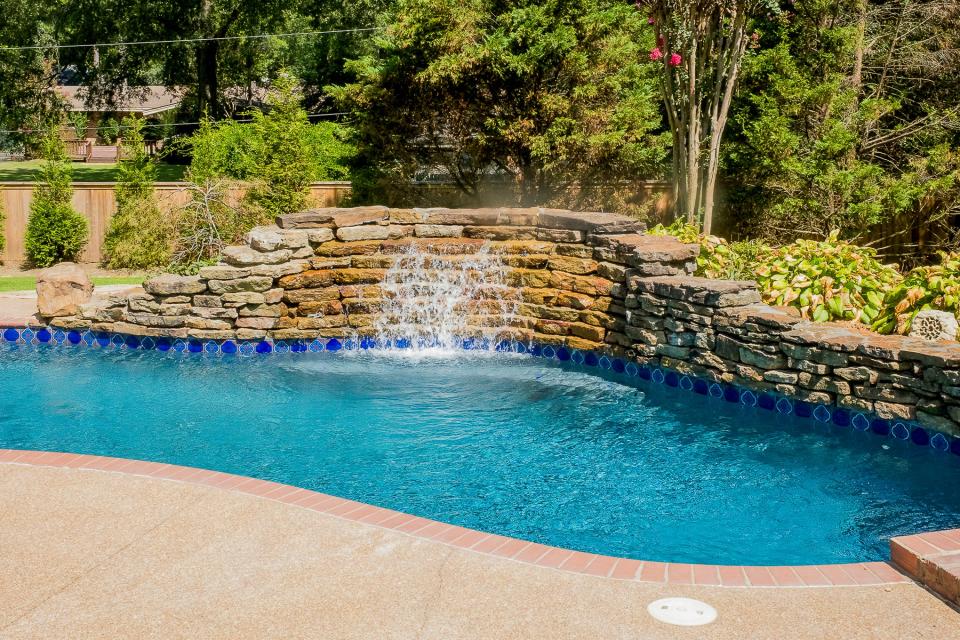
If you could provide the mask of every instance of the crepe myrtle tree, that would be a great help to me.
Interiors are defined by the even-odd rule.
[[[773,0],[638,0],[637,8],[648,13],[648,23],[655,30],[656,44],[649,54],[650,61],[662,66],[661,91],[673,140],[674,199],[677,213],[690,224],[700,226],[706,234],[711,232],[715,189],[720,157],[719,148],[743,56],[750,38],[747,28],[750,17]]]

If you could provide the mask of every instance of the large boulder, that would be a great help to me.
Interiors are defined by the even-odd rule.
[[[69,262],[63,262],[43,270],[38,273],[36,281],[37,303],[40,316],[47,318],[71,316],[78,314],[80,306],[91,300],[94,287],[88,276],[79,265]]]

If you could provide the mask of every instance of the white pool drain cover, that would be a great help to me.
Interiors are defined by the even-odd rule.
[[[648,605],[648,613],[660,622],[681,626],[696,626],[709,624],[717,618],[717,612],[713,607],[703,602],[694,599],[679,597],[671,597],[657,600]]]

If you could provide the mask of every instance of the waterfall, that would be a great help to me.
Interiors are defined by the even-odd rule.
[[[381,285],[381,311],[374,324],[376,341],[382,345],[406,346],[411,348],[448,350],[461,348],[465,339],[483,337],[491,350],[499,339],[505,336],[519,304],[519,292],[507,284],[508,269],[499,255],[491,253],[488,245],[471,254],[445,255],[413,242],[388,270]]]

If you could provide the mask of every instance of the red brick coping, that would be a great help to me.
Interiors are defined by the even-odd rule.
[[[894,564],[898,566],[915,579],[935,592],[951,603],[960,606],[960,529],[954,529],[906,536],[896,537],[891,540],[891,557]]]
[[[137,460],[69,453],[0,449],[0,463],[107,471],[203,485],[247,494],[390,530],[500,558],[510,559],[527,564],[606,578],[661,584],[736,587],[814,587],[863,586],[910,582],[909,578],[886,562],[793,566],[737,566],[652,562],[606,556],[569,550],[473,530],[275,482],[196,468]]]

